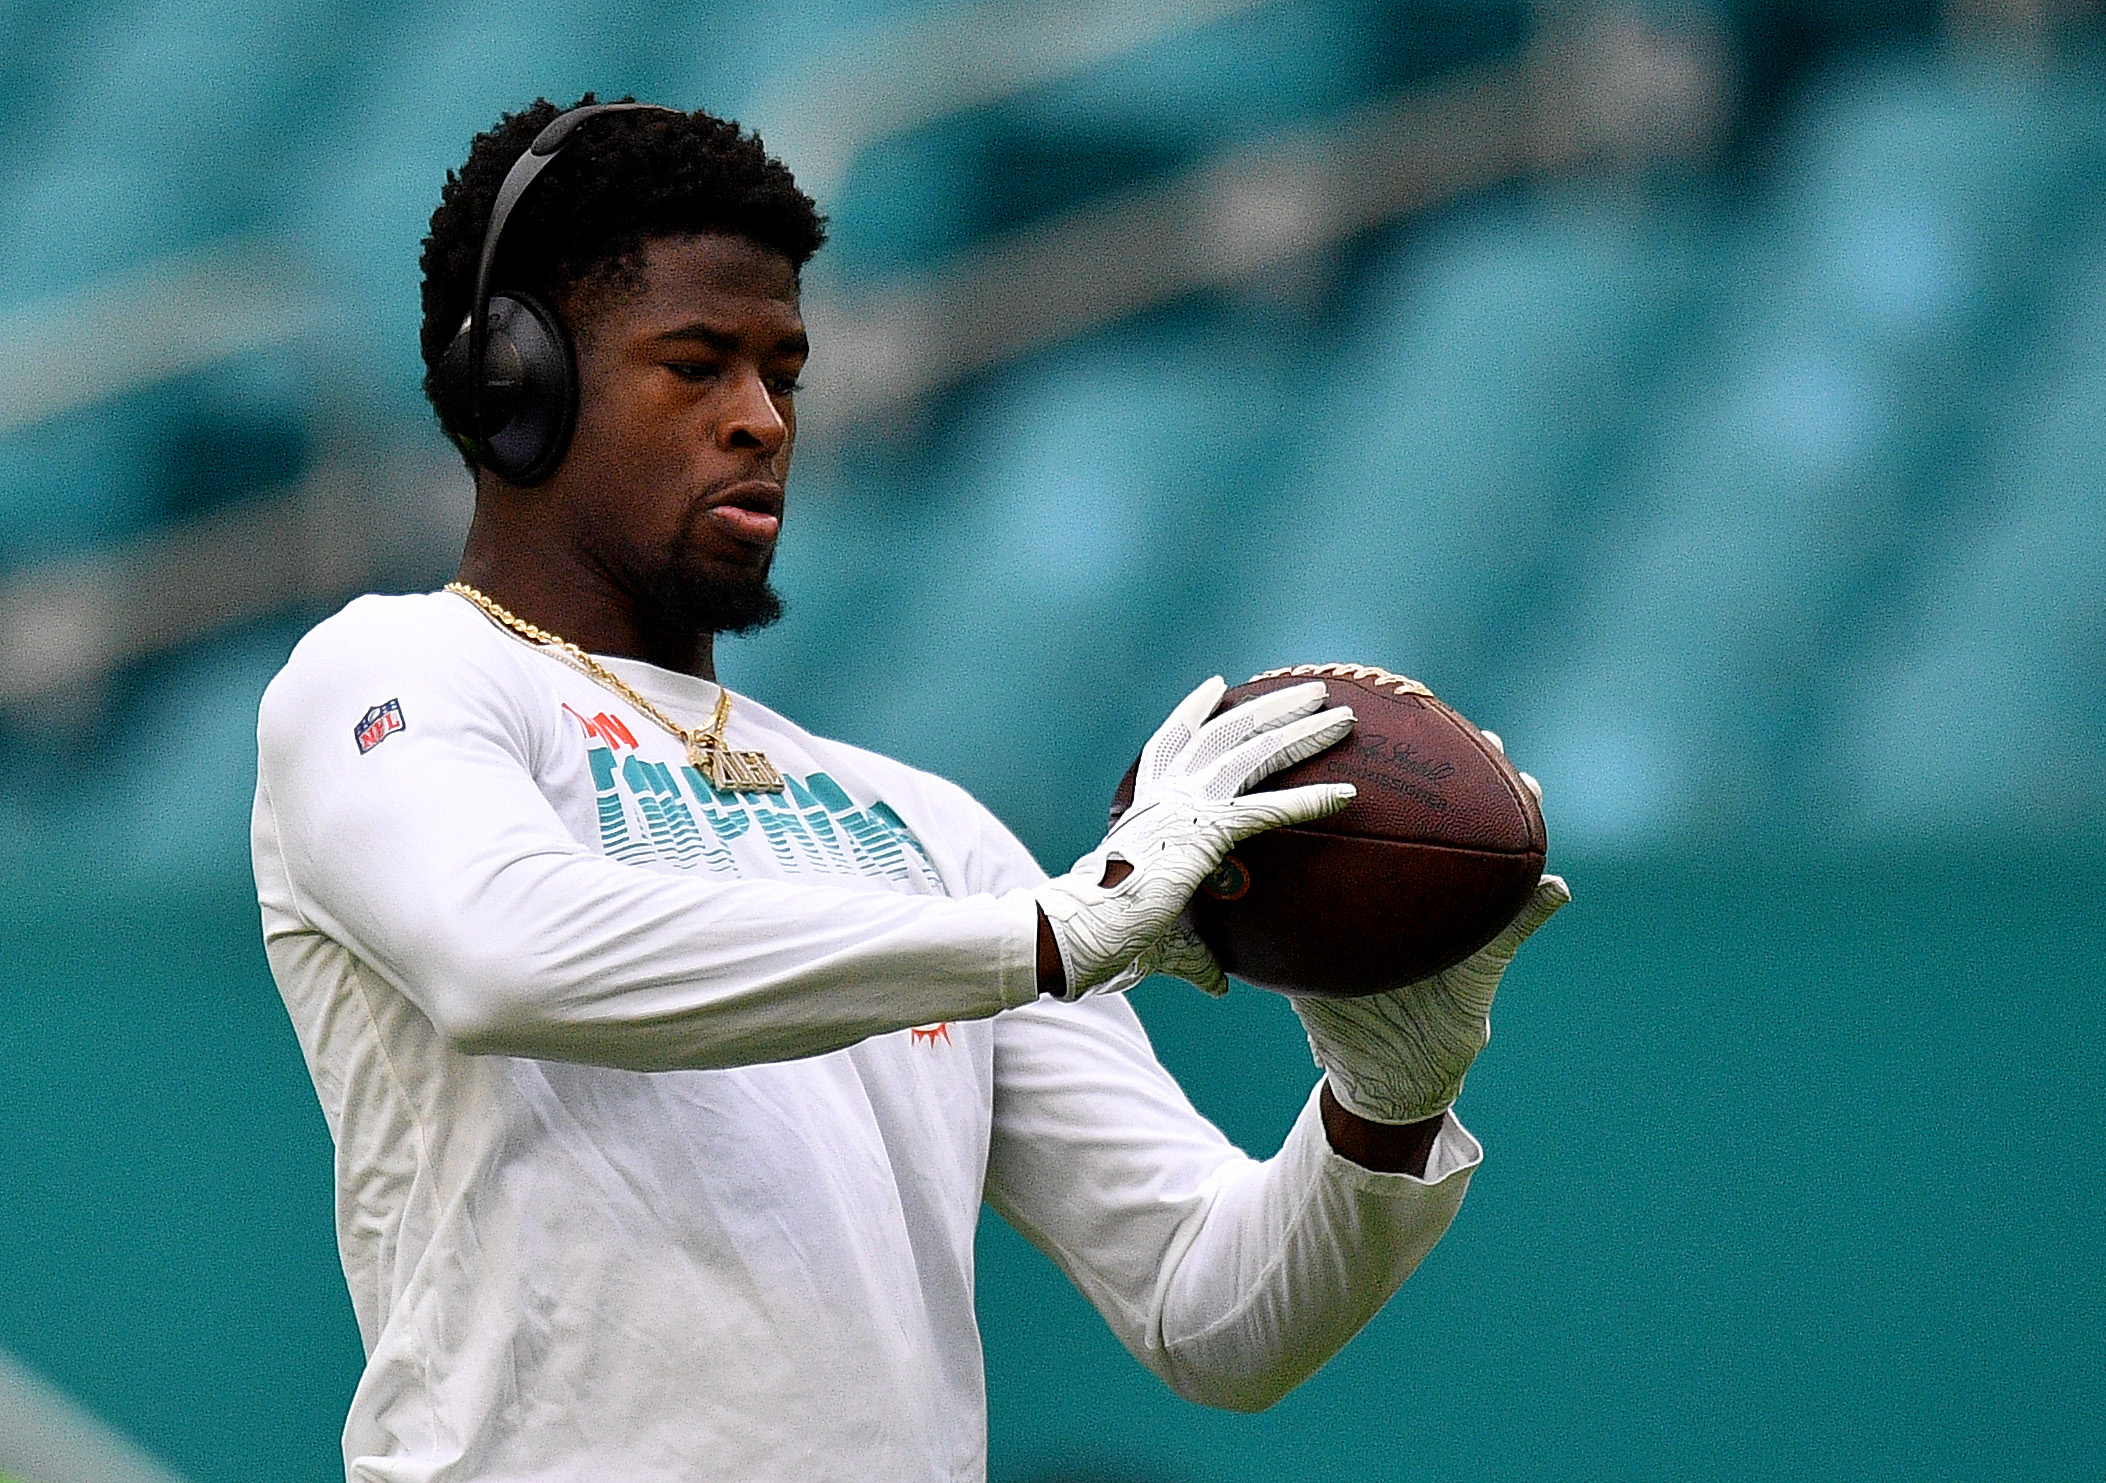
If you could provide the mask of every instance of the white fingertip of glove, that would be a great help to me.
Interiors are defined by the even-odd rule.
[[[1520,780],[1532,795],[1540,807],[1544,793],[1539,782],[1531,775],[1525,771],[1520,771],[1518,775]],[[1496,732],[1481,729],[1480,733],[1494,749],[1504,756],[1505,750],[1502,740]]]
[[[1345,737],[1354,723],[1353,713],[1345,706],[1322,710],[1328,692],[1322,681],[1287,687],[1253,698],[1212,719],[1204,719],[1226,689],[1217,676],[1194,689],[1144,747],[1137,771],[1132,809],[1140,809],[1150,796],[1169,791],[1220,800],[1233,798],[1261,778],[1319,752]]]
[[[1489,1010],[1501,978],[1521,944],[1572,898],[1562,878],[1545,874],[1514,921],[1478,953],[1439,974],[1392,992],[1347,1000],[1295,996],[1291,1001],[1306,1028],[1315,1061],[1325,1072],[1335,1099],[1349,1112],[1375,1123],[1406,1124],[1430,1119],[1453,1105],[1472,1061],[1490,1040]]]
[[[1195,888],[1235,843],[1265,829],[1312,821],[1342,809],[1355,795],[1350,784],[1316,784],[1243,795],[1249,784],[1333,745],[1350,732],[1355,717],[1347,707],[1321,710],[1327,691],[1321,682],[1273,691],[1207,719],[1227,687],[1217,676],[1195,689],[1171,714],[1143,749],[1132,804],[1097,847],[1033,893],[1059,947],[1069,998],[1129,987],[1148,971],[1142,960],[1170,931]],[[1221,981],[1218,964],[1198,965],[1189,948],[1197,943],[1170,947],[1170,958],[1212,981]],[[1102,884],[1107,865],[1121,859],[1133,868],[1116,886]]]

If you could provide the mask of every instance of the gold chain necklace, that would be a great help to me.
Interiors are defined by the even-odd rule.
[[[732,705],[731,693],[722,686],[712,720],[703,728],[683,727],[600,662],[579,647],[519,617],[463,581],[448,582],[444,590],[469,600],[498,626],[539,647],[555,652],[590,678],[615,693],[686,745],[690,762],[719,791],[771,793],[784,792],[785,781],[764,752],[733,750],[722,739]]]

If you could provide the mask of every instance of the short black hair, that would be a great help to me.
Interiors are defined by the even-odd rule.
[[[508,219],[493,275],[493,286],[533,293],[552,306],[582,284],[621,280],[651,240],[700,234],[736,235],[779,253],[799,272],[826,240],[825,220],[785,166],[768,155],[759,137],[704,111],[684,114],[655,110],[606,114],[589,121],[534,184]],[[541,98],[473,139],[465,165],[449,174],[422,250],[422,349],[427,397],[438,407],[435,387],[441,358],[470,310],[475,274],[494,200],[508,171],[544,127],[565,109]],[[589,92],[574,107],[599,101]]]

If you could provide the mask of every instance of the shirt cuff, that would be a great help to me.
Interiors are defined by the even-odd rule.
[[[1014,1008],[1035,1002],[1041,995],[1038,981],[1037,960],[1039,909],[1035,895],[1031,891],[1019,889],[1005,893],[995,900],[996,909],[1006,918],[1002,923],[1003,952],[999,972],[998,993],[1004,1009]]]
[[[1443,1116],[1443,1124],[1428,1157],[1423,1183],[1431,1185],[1439,1184],[1456,1175],[1469,1172],[1483,1161],[1482,1145],[1459,1121],[1451,1108]]]

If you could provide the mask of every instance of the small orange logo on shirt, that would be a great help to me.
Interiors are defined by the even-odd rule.
[[[562,708],[580,723],[588,737],[603,741],[610,747],[617,750],[623,746],[636,750],[637,744],[634,735],[618,717],[602,712],[589,719],[565,703]]]
[[[910,1032],[910,1042],[917,1044],[933,1044],[939,1040],[946,1044],[951,1044],[950,1026],[951,1022],[945,1021],[931,1026],[912,1028]]]

